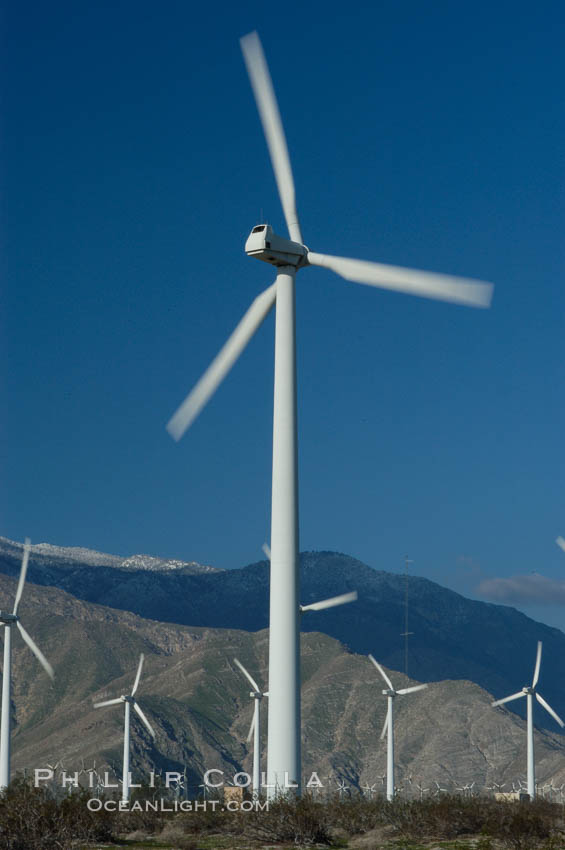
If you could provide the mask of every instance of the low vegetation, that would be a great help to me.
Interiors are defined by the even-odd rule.
[[[308,796],[298,800],[283,799],[270,804],[268,811],[227,811],[219,800],[215,808],[188,812],[132,811],[128,812],[88,811],[89,792],[80,791],[58,799],[46,788],[34,788],[22,782],[14,782],[0,797],[0,850],[71,850],[117,846],[134,848],[151,847],[173,850],[239,850],[268,847],[334,847],[364,850],[419,850],[425,848],[460,850],[561,850],[565,847],[565,811],[562,805],[541,800],[530,803],[500,802],[484,797],[445,796],[417,801],[396,800],[390,804],[381,798],[371,801],[362,798],[319,802]],[[143,800],[147,791],[136,795]]]

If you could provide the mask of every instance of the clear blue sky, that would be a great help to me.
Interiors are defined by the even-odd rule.
[[[261,35],[280,103],[291,156],[305,241],[313,250],[477,277],[496,283],[492,310],[484,312],[396,295],[352,284],[316,268],[298,276],[298,327],[301,549],[339,549],[381,569],[400,570],[405,552],[415,560],[413,571],[472,594],[481,580],[538,573],[558,581],[565,577],[565,555],[553,542],[565,529],[564,481],[565,73],[563,4],[417,2],[337,5],[319,2],[194,4],[182,2],[23,3],[4,7],[2,27],[2,227],[0,317],[2,493],[0,533],[11,538],[86,546],[125,555],[138,552],[192,559],[230,569],[258,559],[269,532],[272,405],[273,321],[270,317],[187,437],[176,445],[164,430],[166,422],[254,298],[274,278],[269,267],[246,257],[242,249],[249,230],[263,217],[285,233],[270,163],[237,40],[255,27]],[[539,616],[565,626],[563,607],[539,612]]]

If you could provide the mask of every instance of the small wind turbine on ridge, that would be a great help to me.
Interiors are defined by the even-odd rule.
[[[123,703],[125,712],[124,717],[124,737],[123,760],[122,785],[122,801],[129,801],[130,785],[130,707],[131,705],[154,740],[156,736],[155,732],[136,700],[135,696],[139,683],[145,655],[141,653],[134,684],[130,695],[123,695],[118,698],[96,703],[94,704],[94,708],[99,708]]]
[[[519,692],[502,699],[492,702],[493,707],[499,706],[522,697],[526,696],[527,700],[527,792],[532,800],[536,796],[535,777],[534,744],[533,727],[533,696],[539,702],[561,727],[565,726],[563,721],[536,690],[540,671],[542,652],[542,642],[538,640],[535,667],[531,686],[526,686]]]
[[[26,579],[30,552],[30,541],[27,537],[24,544],[21,569],[12,613],[0,610],[0,626],[4,627],[4,646],[0,727],[0,790],[6,788],[10,781],[10,756],[11,738],[10,734],[11,686],[11,631],[13,624],[17,627],[23,639],[34,654],[50,678],[54,680],[54,672],[52,667],[21,623],[18,611]]]
[[[380,738],[382,741],[387,733],[387,800],[392,800],[395,794],[394,775],[394,719],[393,710],[394,698],[398,695],[404,695],[428,688],[427,683],[396,690],[393,686],[391,681],[384,669],[374,658],[370,653],[369,658],[381,675],[387,685],[387,689],[383,689],[382,693],[387,696],[387,714]]]
[[[284,792],[292,782],[299,794],[301,781],[299,620],[297,403],[296,399],[295,280],[298,271],[311,265],[331,270],[346,280],[404,293],[476,307],[489,307],[492,293],[492,284],[444,275],[312,252],[304,245],[296,206],[294,181],[283,127],[269,71],[258,35],[253,32],[241,38],[241,47],[266,139],[290,239],[275,234],[272,226],[263,222],[253,227],[245,245],[246,254],[275,267],[277,281],[257,296],[221,350],[168,423],[167,428],[173,438],[179,440],[218,388],[276,303],[271,534],[270,635],[269,642],[268,784]]]
[[[234,662],[245,676],[253,688],[249,695],[254,699],[254,714],[247,738],[247,743],[254,737],[253,779],[253,793],[255,797],[259,797],[261,793],[260,772],[261,750],[261,740],[260,707],[262,698],[269,695],[268,691],[262,692],[258,685],[251,675],[237,658],[234,658]]]

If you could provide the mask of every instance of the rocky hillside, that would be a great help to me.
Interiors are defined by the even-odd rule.
[[[147,657],[137,697],[158,734],[154,743],[134,717],[132,724],[133,769],[187,770],[190,785],[196,790],[205,769],[216,766],[230,777],[239,769],[251,769],[250,745],[244,743],[253,712],[247,683],[232,661],[237,655],[262,685],[267,685],[267,633],[184,626],[144,619],[134,614],[80,601],[61,590],[27,585],[20,611],[24,623],[56,668],[56,681],[52,685],[18,635],[14,636],[13,680],[14,768],[29,770],[62,761],[66,771],[105,765],[120,770],[123,717],[121,706],[93,710],[92,702],[130,692],[140,651]],[[396,723],[398,781],[418,794],[418,786],[434,789],[436,782],[450,790],[474,781],[481,788],[497,782],[516,783],[525,773],[525,729],[522,720],[506,710],[491,708],[491,696],[471,681],[432,682],[426,691],[397,698]],[[354,789],[368,782],[380,788],[386,761],[385,745],[378,740],[386,712],[381,680],[366,656],[355,654],[331,637],[313,631],[302,636],[304,773],[317,771],[326,787],[335,790],[338,778]],[[565,747],[559,737],[538,731],[536,740],[539,781],[565,782]],[[0,607],[9,607],[15,591],[15,580],[0,576]],[[408,684],[403,674],[389,673],[398,687]]]
[[[265,560],[238,570],[224,571],[188,562],[137,556],[125,559],[81,549],[64,549],[42,544],[32,550],[29,577],[34,583],[62,588],[79,599],[137,613],[146,618],[206,628],[260,631],[268,626],[269,565]],[[500,698],[531,682],[537,641],[544,641],[541,690],[546,699],[565,717],[565,635],[560,631],[534,621],[510,607],[473,601],[423,578],[409,577],[410,631],[414,633],[410,640],[409,673],[424,681],[456,679],[471,680]],[[357,588],[360,596],[357,603],[303,616],[302,630],[324,632],[359,653],[374,652],[392,669],[404,669],[403,641],[399,634],[404,630],[404,576],[376,570],[346,555],[329,552],[302,553],[301,558],[302,601],[306,603]],[[0,573],[17,577],[21,560],[21,545],[0,538]],[[560,729],[544,711],[538,721],[553,732]],[[521,713],[523,700],[512,703],[511,708]]]

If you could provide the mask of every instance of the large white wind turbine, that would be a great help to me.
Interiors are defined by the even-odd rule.
[[[290,239],[278,236],[268,224],[254,226],[244,247],[247,254],[276,267],[276,282],[257,296],[221,350],[166,426],[177,441],[197,416],[234,364],[276,302],[274,406],[272,486],[269,680],[268,781],[284,791],[287,779],[301,786],[300,723],[298,521],[297,434],[295,332],[295,278],[297,271],[310,265],[330,269],[347,280],[405,293],[478,307],[488,307],[493,285],[443,275],[311,252],[303,243],[295,202],[295,189],[284,132],[269,72],[258,35],[254,31],[241,39],[241,45],[268,146]]]
[[[52,680],[54,676],[53,669],[41,651],[24,628],[17,613],[25,584],[30,552],[30,540],[26,538],[24,546],[21,569],[12,613],[5,612],[0,610],[0,626],[4,626],[4,645],[0,731],[0,790],[6,788],[10,781],[10,716],[11,684],[11,634],[12,626],[16,625],[23,639],[39,661]]]
[[[247,738],[248,743],[253,735],[254,741],[253,772],[253,793],[257,798],[261,793],[260,771],[261,751],[261,736],[260,707],[262,698],[269,695],[268,691],[262,692],[257,683],[239,660],[234,657],[234,662],[245,676],[252,686],[253,690],[249,695],[254,699],[254,714]]]
[[[130,706],[133,706],[134,710],[138,715],[154,740],[156,736],[154,730],[136,700],[135,696],[139,683],[144,660],[144,656],[142,652],[139,662],[134,684],[130,695],[123,695],[118,698],[93,704],[97,708],[124,703],[125,712],[124,719],[124,737],[123,760],[122,787],[122,800],[126,802],[129,798],[130,786],[130,772],[129,768],[130,756]]]
[[[397,690],[394,688],[390,679],[383,668],[375,659],[370,653],[369,658],[381,675],[387,685],[387,689],[383,689],[382,693],[387,696],[387,713],[380,738],[382,741],[387,733],[387,800],[392,800],[394,796],[394,716],[394,698],[398,695],[404,695],[425,689],[429,685],[423,684]]]
[[[565,726],[564,722],[541,696],[536,689],[539,677],[542,652],[542,642],[538,640],[535,667],[531,686],[526,686],[519,692],[502,699],[493,702],[491,706],[498,706],[520,698],[526,696],[527,700],[527,792],[532,800],[536,793],[535,780],[534,744],[533,727],[533,696],[557,722],[561,727]]]

